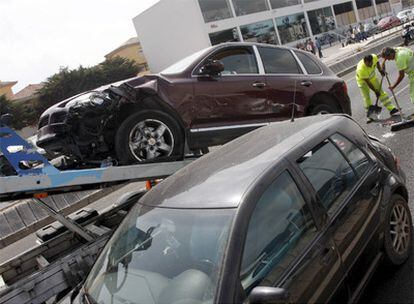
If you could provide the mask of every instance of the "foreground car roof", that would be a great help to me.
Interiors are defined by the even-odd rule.
[[[233,141],[197,160],[162,182],[143,197],[140,202],[145,205],[178,208],[233,208],[238,206],[244,194],[249,187],[259,177],[272,165],[279,161],[293,148],[303,143],[310,141],[328,129],[333,132],[342,126],[355,124],[352,119],[344,115],[320,115],[298,119],[293,123],[289,121],[274,123],[251,132]]]

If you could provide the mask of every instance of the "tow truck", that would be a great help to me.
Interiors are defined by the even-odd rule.
[[[0,304],[57,303],[85,279],[97,256],[112,233],[135,203],[147,191],[142,188],[124,191],[132,182],[143,181],[150,182],[168,177],[195,160],[199,156],[189,155],[182,160],[157,163],[143,163],[126,166],[116,166],[103,162],[100,167],[68,170],[59,170],[30,144],[0,120],[0,249],[10,246],[30,235],[35,234],[37,239],[35,247],[23,252],[16,252],[14,257],[0,264]],[[104,198],[115,191],[122,193],[116,202],[103,210],[97,210],[86,207]]]

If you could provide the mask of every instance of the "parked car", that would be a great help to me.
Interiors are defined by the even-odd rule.
[[[383,31],[386,30],[390,29],[401,24],[401,21],[395,16],[387,16],[389,17],[385,17],[380,20],[377,25],[379,29]]]
[[[159,184],[140,199],[105,246],[92,269],[76,301],[87,299],[84,303],[325,303],[356,303],[368,280],[381,261],[395,266],[404,263],[410,255],[412,226],[404,175],[390,149],[376,139],[368,136],[356,122],[346,115],[319,115],[298,119],[294,122],[278,122],[251,132],[204,156]]]
[[[294,104],[296,116],[305,116],[320,113],[352,113],[345,82],[314,56],[296,49],[267,45],[244,43],[226,43],[202,50],[180,61],[156,75],[149,75],[135,78],[77,95],[53,106],[42,114],[39,120],[37,145],[49,151],[88,161],[112,157],[124,164],[173,157],[182,157],[186,144],[192,151],[210,146],[222,144],[254,129],[273,121],[284,120],[291,116]]]
[[[409,24],[404,25],[404,27],[401,34],[403,39],[404,39],[404,45],[407,46],[410,42],[414,40],[414,22],[412,22]]]
[[[364,24],[364,31],[366,32],[367,36],[371,36],[377,34],[379,31],[378,26],[376,24],[369,22],[368,22]]]
[[[407,10],[400,11],[396,16],[401,22],[401,23],[405,23],[414,19],[414,15],[412,10],[411,9],[407,9]]]

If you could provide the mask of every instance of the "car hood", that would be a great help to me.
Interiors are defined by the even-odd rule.
[[[50,114],[57,111],[60,107],[61,109],[68,108],[74,105],[76,101],[82,102],[86,99],[83,96],[92,92],[102,92],[112,87],[119,87],[125,83],[135,88],[139,88],[141,87],[144,89],[149,86],[152,88],[156,87],[156,84],[161,76],[158,74],[150,74],[142,76],[135,77],[113,83],[102,86],[95,89],[89,90],[68,98],[48,108],[42,115],[42,116]]]

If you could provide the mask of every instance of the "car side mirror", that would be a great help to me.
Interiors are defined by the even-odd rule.
[[[205,65],[200,68],[200,73],[201,75],[216,76],[220,74],[220,73],[224,71],[224,66],[222,62],[218,60],[209,60]]]
[[[6,125],[10,126],[12,122],[13,118],[13,116],[14,115],[6,113],[8,114],[3,114],[0,118],[0,126],[5,125]]]
[[[252,304],[262,304],[283,302],[287,300],[289,298],[289,294],[284,288],[270,287],[259,286],[254,288],[251,292],[249,296],[249,303]]]

